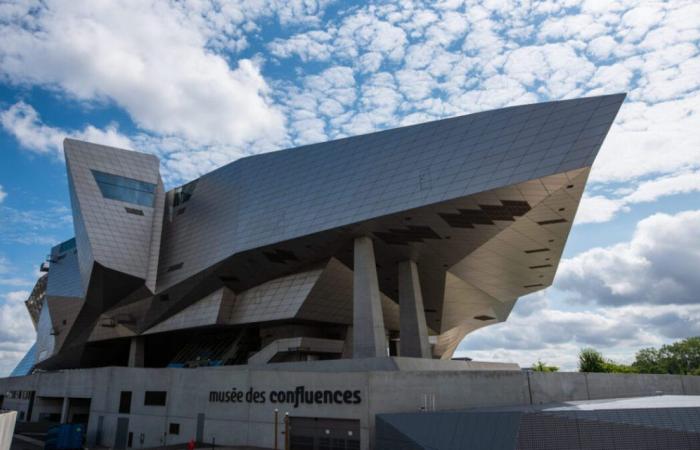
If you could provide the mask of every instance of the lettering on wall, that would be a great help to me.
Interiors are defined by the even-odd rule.
[[[307,390],[305,386],[298,386],[293,390],[270,390],[272,391],[256,390],[251,387],[247,391],[234,388],[230,390],[222,391],[210,391],[209,396],[209,402],[224,403],[255,403],[262,404],[268,402],[278,404],[290,404],[295,408],[305,404],[311,405],[332,404],[336,405],[347,404],[357,404],[361,403],[361,390]]]
[[[17,390],[13,390],[11,391],[7,391],[4,396],[7,399],[30,400],[33,391]]]

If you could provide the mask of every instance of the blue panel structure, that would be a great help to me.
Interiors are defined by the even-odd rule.
[[[36,361],[36,343],[34,343],[29,349],[25,355],[20,361],[10,374],[9,377],[14,377],[25,376],[30,374]]]

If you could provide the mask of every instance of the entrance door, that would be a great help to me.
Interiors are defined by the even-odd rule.
[[[116,450],[124,450],[127,444],[128,432],[129,418],[125,417],[119,417],[117,420],[117,424],[115,441],[114,448]]]
[[[295,417],[290,417],[290,444],[291,450],[360,450],[360,421],[348,419],[311,418]]]
[[[196,437],[196,441],[199,442],[204,442],[204,424],[205,416],[203,413],[199,413],[197,417]]]

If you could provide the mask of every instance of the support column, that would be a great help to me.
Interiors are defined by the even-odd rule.
[[[128,367],[144,367],[144,344],[143,337],[139,336],[131,338],[129,352]]]
[[[399,280],[400,333],[400,355],[407,357],[432,358],[430,347],[421,289],[416,262],[409,260],[399,262],[398,268]]]
[[[376,264],[372,240],[368,237],[357,237],[354,242],[353,304],[353,358],[360,358],[383,357],[387,356],[385,332],[379,287],[376,268]]]
[[[68,418],[69,412],[69,405],[70,401],[69,397],[64,397],[63,400],[60,419],[60,423],[63,424],[68,423],[69,417]]]

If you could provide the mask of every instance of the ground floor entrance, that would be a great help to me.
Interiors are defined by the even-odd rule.
[[[339,419],[296,417],[290,417],[290,450],[360,450],[360,420]]]

